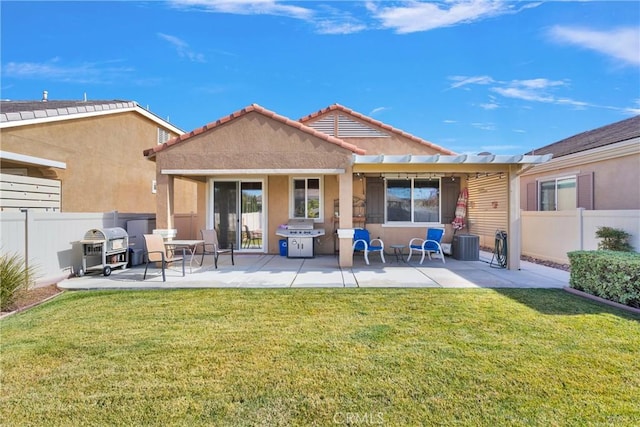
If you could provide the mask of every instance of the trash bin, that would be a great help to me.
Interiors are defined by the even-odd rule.
[[[287,256],[287,239],[280,239],[279,242],[279,248],[280,256]]]
[[[139,265],[143,263],[143,257],[144,253],[143,249],[136,249],[130,248],[129,250],[130,254],[129,259],[129,265],[130,267]]]

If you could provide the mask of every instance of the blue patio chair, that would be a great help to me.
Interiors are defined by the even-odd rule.
[[[353,248],[354,252],[363,252],[365,261],[367,265],[369,265],[368,252],[379,252],[383,263],[386,263],[384,256],[384,242],[380,239],[370,239],[370,235],[368,230],[364,229],[354,229],[354,239]]]
[[[425,239],[419,238],[414,238],[409,241],[409,254],[407,261],[408,263],[411,258],[413,251],[423,253],[419,264],[422,264],[426,254],[431,261],[431,253],[439,253],[444,264],[445,262],[445,257],[440,243],[444,234],[444,229],[438,228],[428,228],[427,230]]]

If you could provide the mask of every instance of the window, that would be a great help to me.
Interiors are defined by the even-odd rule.
[[[576,209],[577,204],[576,177],[566,177],[539,182],[539,211],[550,211]]]
[[[306,218],[321,219],[322,208],[323,204],[322,201],[321,180],[318,178],[294,178],[292,184],[293,191],[292,194],[292,202],[293,218]]]
[[[386,222],[429,222],[440,223],[440,183],[439,179],[406,178],[408,179],[386,179]]]

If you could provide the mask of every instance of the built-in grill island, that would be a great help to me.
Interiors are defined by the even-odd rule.
[[[314,219],[291,218],[288,222],[286,226],[277,230],[276,235],[287,238],[287,258],[313,258],[315,255],[315,250],[314,239],[321,236],[325,235],[325,230],[321,228],[314,228]]]

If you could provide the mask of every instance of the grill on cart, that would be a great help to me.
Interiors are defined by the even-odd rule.
[[[127,233],[123,228],[117,227],[112,228],[98,229],[92,229],[86,232],[84,238],[81,242],[83,249],[83,255],[81,275],[88,271],[95,270],[101,271],[105,276],[109,276],[113,268],[126,267],[128,260],[129,238]]]
[[[277,236],[287,237],[287,258],[312,258],[315,256],[314,243],[314,238],[325,235],[325,230],[321,228],[315,230],[313,219],[309,219],[291,218],[285,228],[279,229],[276,233]]]

